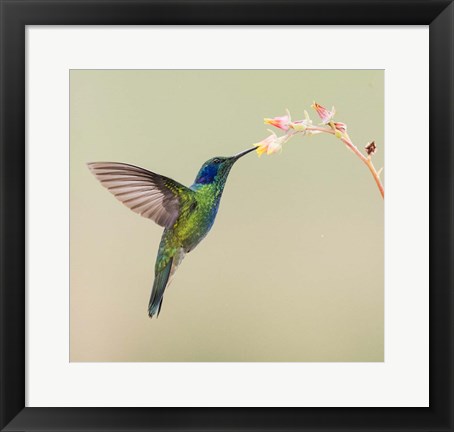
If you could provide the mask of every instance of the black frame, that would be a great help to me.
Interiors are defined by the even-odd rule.
[[[453,410],[453,321],[452,266],[453,260],[453,148],[454,6],[452,0],[308,0],[179,1],[127,0],[0,0],[1,38],[1,72],[0,218],[0,287],[1,303],[0,428],[5,431],[82,430],[182,430],[226,431],[287,430],[454,431]],[[231,24],[330,25],[430,25],[430,408],[224,408],[220,409],[192,408],[25,408],[25,127],[25,25],[96,25],[199,24],[222,25]]]

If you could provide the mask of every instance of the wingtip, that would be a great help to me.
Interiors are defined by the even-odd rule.
[[[89,170],[96,176],[100,170],[100,168],[101,170],[106,163],[107,162],[86,162],[86,165]]]

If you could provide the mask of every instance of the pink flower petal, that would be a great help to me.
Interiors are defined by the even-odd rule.
[[[335,113],[335,111],[334,106],[331,111],[327,110],[326,108],[315,102],[314,102],[312,106],[312,108],[314,108],[324,124],[325,124],[329,123],[332,119]]]

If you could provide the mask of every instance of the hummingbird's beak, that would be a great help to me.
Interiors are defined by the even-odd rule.
[[[251,148],[236,154],[236,155],[233,156],[233,158],[235,161],[242,157],[243,156],[257,149],[255,148],[257,147],[252,147],[254,148]]]

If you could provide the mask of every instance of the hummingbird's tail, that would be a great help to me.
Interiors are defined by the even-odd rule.
[[[173,258],[171,258],[163,270],[156,274],[148,307],[148,314],[151,319],[154,315],[159,316],[160,311],[163,299],[163,295],[169,279],[172,266]]]
[[[164,268],[155,274],[155,278],[148,307],[148,312],[150,319],[154,316],[158,317],[161,309],[163,299],[163,295],[166,288],[170,283],[175,272],[178,266],[184,258],[184,254],[183,249],[179,249],[174,256],[170,258]]]

